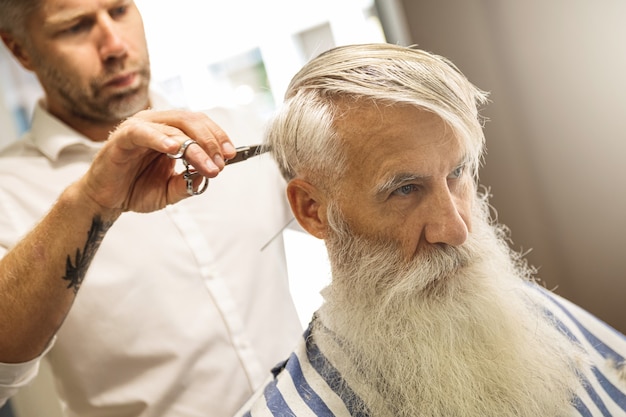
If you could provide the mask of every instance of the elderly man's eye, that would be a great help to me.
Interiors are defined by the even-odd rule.
[[[404,196],[416,191],[417,187],[413,184],[408,184],[400,187],[393,192],[394,195],[397,195]]]
[[[452,171],[448,177],[450,179],[457,179],[461,177],[465,170],[465,165],[462,165],[458,167],[453,171]]]

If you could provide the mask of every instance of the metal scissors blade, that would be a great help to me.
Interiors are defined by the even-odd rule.
[[[270,149],[269,148],[260,144],[255,145],[236,147],[236,155],[232,158],[225,161],[226,166],[227,165],[243,161],[266,152]]]

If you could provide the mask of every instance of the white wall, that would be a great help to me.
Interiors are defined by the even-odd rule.
[[[11,92],[6,90],[8,86],[5,82],[0,82],[0,148],[8,144],[17,139],[18,135],[18,130],[13,113],[11,98]],[[7,80],[11,78],[11,65],[14,65],[7,49],[2,45],[0,45],[0,79]]]
[[[11,55],[4,45],[0,41],[0,147],[18,139],[27,127],[35,102],[42,96],[42,90],[34,74],[23,69]]]
[[[7,106],[4,100],[0,99],[0,148],[10,143],[16,139],[18,134],[11,111]],[[0,95],[2,92],[2,87],[0,84]]]

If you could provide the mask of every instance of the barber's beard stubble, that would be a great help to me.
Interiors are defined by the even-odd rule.
[[[333,283],[323,291],[325,303],[320,310],[314,335],[321,348],[374,416],[560,416],[569,409],[573,391],[579,387],[578,374],[586,362],[578,349],[554,327],[538,305],[539,294],[529,287],[530,270],[507,248],[503,228],[489,224],[486,198],[476,197],[469,241],[457,248],[437,246],[421,249],[417,257],[409,261],[403,260],[400,249],[390,242],[354,236],[336,208],[329,213],[334,229],[327,243],[333,271]]]
[[[147,107],[149,102],[148,89],[151,75],[149,58],[142,59],[132,63],[121,60],[112,60],[106,64],[103,73],[88,80],[86,86],[78,82],[74,74],[58,68],[53,64],[47,64],[43,57],[39,57],[38,66],[43,69],[39,75],[42,79],[42,83],[57,94],[63,101],[67,109],[76,117],[96,123],[105,123],[116,122],[131,116]],[[140,81],[139,85],[120,90],[112,94],[106,92],[106,82],[117,74],[127,73],[132,70],[136,72]]]

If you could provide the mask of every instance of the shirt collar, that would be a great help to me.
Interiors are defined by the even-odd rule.
[[[36,105],[34,109],[31,128],[31,135],[33,144],[51,161],[56,161],[64,150],[70,147],[78,145],[93,149],[94,151],[100,149],[102,143],[93,141],[68,126],[48,112],[40,100]]]
[[[39,100],[35,106],[33,114],[30,132],[33,144],[51,161],[57,161],[62,152],[70,147],[81,146],[91,149],[94,153],[102,147],[105,142],[95,142],[73,129],[51,114],[46,109],[43,100]],[[153,109],[165,109],[170,107],[163,95],[159,91],[150,90],[150,98]]]

